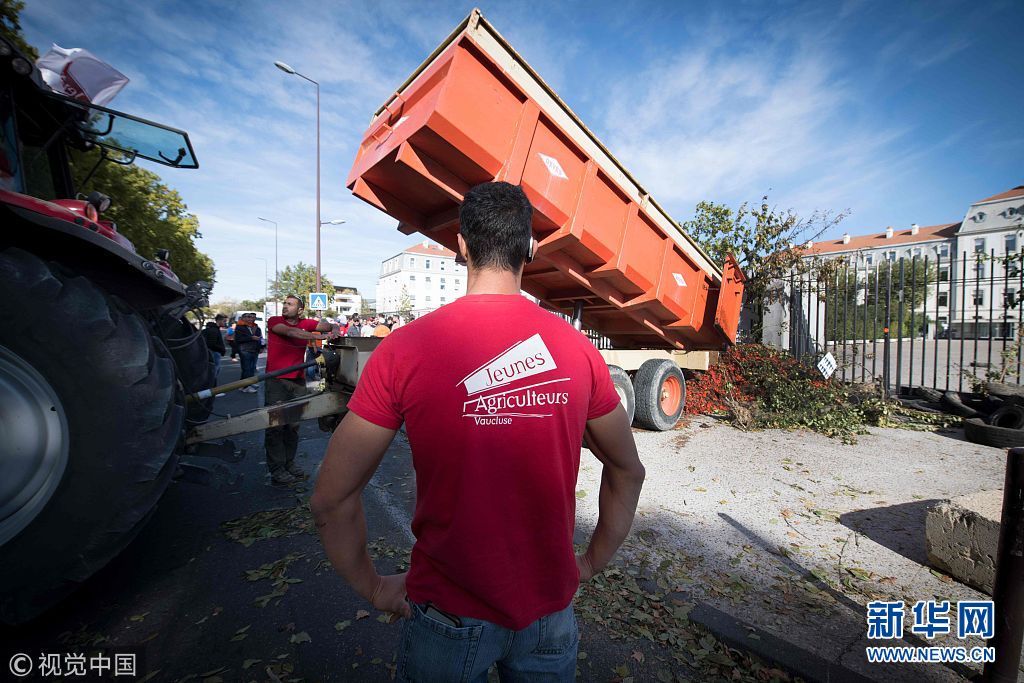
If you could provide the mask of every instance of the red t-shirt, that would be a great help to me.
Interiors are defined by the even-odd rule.
[[[268,348],[266,366],[266,371],[270,372],[301,363],[305,360],[305,350],[308,344],[308,340],[285,336],[275,333],[272,329],[278,324],[283,324],[311,332],[315,331],[319,323],[313,319],[301,319],[294,323],[290,323],[282,316],[271,316],[267,322],[268,336]],[[282,378],[301,378],[304,370],[297,370],[280,376]]]
[[[390,333],[371,355],[348,406],[357,415],[379,426],[395,430],[405,421],[416,472],[417,495],[412,530],[416,537],[406,587],[413,602],[431,601],[444,611],[490,621],[512,629],[521,629],[542,616],[567,607],[579,584],[574,556],[575,492],[585,422],[611,412],[619,403],[606,364],[588,339],[562,320],[518,295],[468,295]]]

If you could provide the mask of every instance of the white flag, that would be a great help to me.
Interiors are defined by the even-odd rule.
[[[129,81],[127,77],[85,49],[79,48],[66,49],[54,44],[49,51],[35,62],[44,80],[52,90],[82,101],[102,106],[110,102]]]

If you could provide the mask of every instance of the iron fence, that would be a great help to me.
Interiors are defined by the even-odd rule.
[[[880,381],[888,390],[900,392],[915,386],[957,391],[970,391],[976,381],[990,379],[1021,384],[1021,325],[1024,318],[1024,274],[1020,254],[999,257],[993,251],[934,257],[888,258],[875,262],[863,255],[822,268],[792,274],[786,286],[785,299],[789,351],[799,359],[815,363],[828,352],[837,360],[837,376],[848,382]]]

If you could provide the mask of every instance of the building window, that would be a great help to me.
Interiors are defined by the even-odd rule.
[[[873,265],[873,254],[868,252],[865,256],[866,265],[871,266]]]
[[[974,253],[985,253],[985,238],[976,238],[974,241]]]
[[[1017,277],[1020,273],[1020,266],[1021,260],[1019,256],[1015,256],[1008,260],[1006,269],[1008,277]]]
[[[458,286],[460,285],[460,281],[457,277],[454,282],[455,285]]]
[[[949,292],[938,292],[938,298],[937,303],[938,307],[948,307],[948,300]]]
[[[949,258],[949,245],[944,243],[938,246],[938,253],[939,257],[944,258]]]
[[[425,267],[426,269],[430,269],[431,265],[431,260],[429,259],[425,259]]]
[[[889,251],[887,254],[887,258],[889,262],[896,262],[897,252],[893,250],[894,251]]]
[[[948,324],[948,318],[944,317],[939,317],[937,325],[940,331],[945,330]]]
[[[980,289],[975,289],[973,297],[973,304],[976,306],[984,306],[984,290]]]
[[[1004,245],[1006,254],[1011,254],[1017,251],[1017,236],[1014,234],[1009,234],[1005,236],[1005,240]]]
[[[440,262],[440,269],[441,271],[445,271],[446,265],[445,259]]]
[[[430,295],[426,295],[425,298],[426,301],[429,302],[431,301],[431,297]]]
[[[415,274],[410,274],[409,276],[409,280],[410,282],[414,282],[416,279],[416,278]]]
[[[913,249],[913,256],[919,258],[923,257],[922,256],[922,248],[918,247]]]
[[[1007,288],[1004,292],[1004,307],[1010,308],[1016,307],[1017,303],[1016,294],[1016,290],[1013,288]]]
[[[425,276],[425,282],[427,283],[431,283],[432,281],[431,276]]]
[[[446,297],[441,296],[440,301],[442,304],[446,302]]]
[[[440,290],[445,290],[446,287],[444,283],[443,285],[443,281],[442,279],[442,284],[440,284]]]
[[[415,258],[411,257],[409,257],[409,267],[415,267]]]
[[[979,280],[985,278],[985,263],[979,259],[975,264],[974,268],[976,280],[977,278]]]

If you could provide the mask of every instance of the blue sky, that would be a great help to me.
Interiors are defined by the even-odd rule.
[[[1024,183],[1023,3],[1019,2],[625,2],[505,2],[481,6],[483,13],[678,220],[687,220],[701,199],[737,206],[767,193],[772,203],[806,216],[816,209],[851,212],[834,234],[961,220],[971,202]],[[371,114],[474,6],[458,2],[164,2],[28,0],[22,21],[27,39],[44,52],[51,43],[89,49],[132,79],[111,106],[189,130],[201,168],[195,171],[155,168],[182,196],[201,221],[200,248],[214,259],[218,272],[214,298],[262,297],[265,258],[274,269],[274,228],[255,219],[261,215],[279,222],[279,265],[314,261],[314,87],[273,67],[278,59],[321,82],[322,216],[347,223],[323,228],[323,271],[337,284],[353,285],[372,298],[380,263],[417,240],[397,232],[394,221],[351,196],[343,183]]]

